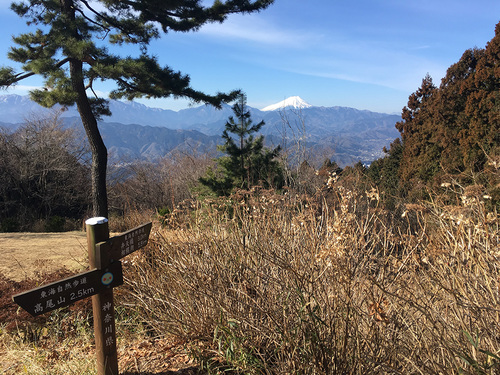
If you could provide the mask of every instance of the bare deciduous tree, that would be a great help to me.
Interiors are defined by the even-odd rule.
[[[21,127],[14,131],[0,130],[0,151],[3,157],[0,163],[0,209],[3,230],[13,230],[16,225],[21,229],[28,229],[37,220],[41,219],[45,220],[54,216],[73,218],[81,218],[89,207],[90,201],[90,182],[88,178],[88,151],[84,143],[73,128],[65,128],[60,120],[59,113],[55,112],[51,117],[43,117],[32,115]]]

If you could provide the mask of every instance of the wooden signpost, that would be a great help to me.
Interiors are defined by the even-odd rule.
[[[13,299],[16,303],[33,316],[37,316],[69,305],[77,301],[102,292],[106,289],[115,287],[123,284],[122,269],[121,262],[114,262],[106,270],[98,270],[96,269],[78,274],[74,276],[49,284],[28,291],[14,296]]]
[[[147,244],[152,226],[151,222],[142,225],[115,237],[109,238],[108,220],[104,218],[93,218],[86,221],[89,261],[91,270],[65,279],[30,290],[13,296],[15,302],[33,316],[40,315],[71,304],[79,300],[92,296],[93,313],[98,375],[118,375],[118,367],[113,297],[113,288],[123,284],[122,268],[120,259],[143,247]]]

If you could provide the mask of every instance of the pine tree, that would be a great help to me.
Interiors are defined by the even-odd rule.
[[[264,147],[264,136],[253,137],[265,124],[264,120],[254,125],[246,103],[246,96],[240,93],[233,107],[234,116],[229,117],[221,137],[225,143],[217,148],[226,155],[218,159],[218,164],[221,173],[211,170],[206,177],[200,179],[200,182],[219,195],[228,195],[233,188],[249,189],[259,183],[265,187],[281,187],[283,183],[283,175],[281,167],[275,159],[281,150],[279,146],[271,150]]]
[[[5,88],[33,75],[40,75],[45,79],[44,88],[31,91],[31,98],[43,106],[50,107],[57,103],[68,106],[76,104],[91,147],[92,155],[92,181],[93,215],[108,217],[106,181],[107,151],[98,129],[97,119],[101,116],[110,114],[106,100],[96,96],[92,85],[99,80],[113,80],[117,87],[109,94],[112,99],[126,98],[130,100],[137,98],[185,97],[197,102],[204,102],[220,107],[223,102],[235,100],[237,93],[207,95],[190,87],[189,76],[173,70],[167,66],[161,67],[155,57],[148,52],[149,42],[160,37],[161,33],[195,31],[208,22],[223,22],[230,13],[249,13],[267,8],[275,0],[214,0],[212,6],[201,0],[94,0],[26,0],[11,5],[12,10],[25,19],[34,31],[13,38],[18,47],[12,47],[8,56],[12,60],[22,64],[22,72],[17,73],[10,67],[0,67],[0,86]],[[126,44],[139,45],[141,53],[138,57],[123,57],[110,53],[107,49],[107,44],[121,45]],[[88,93],[92,93],[95,97],[89,98]]]
[[[436,143],[434,139],[435,129],[432,125],[435,114],[433,110],[433,105],[437,90],[430,76],[427,75],[422,81],[421,87],[414,93],[410,95],[407,106],[403,108],[402,116],[402,120],[396,124],[396,128],[400,131],[403,145],[403,152],[399,172],[402,187],[404,191],[408,190],[410,185],[415,184],[415,180],[423,181],[427,182],[433,177],[439,165],[436,161],[435,155],[439,152],[436,147]]]

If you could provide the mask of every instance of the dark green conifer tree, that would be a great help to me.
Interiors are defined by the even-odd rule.
[[[384,170],[393,172],[396,167],[399,179],[397,185],[392,178],[385,188],[396,192],[392,188],[397,186],[399,193],[412,199],[421,199],[426,197],[425,191],[440,188],[443,182],[456,181],[462,186],[473,184],[483,185],[494,201],[498,201],[500,196],[498,186],[498,156],[500,152],[500,68],[500,22],[496,27],[495,37],[487,44],[485,49],[474,48],[465,51],[460,60],[449,68],[439,87],[434,85],[430,76],[425,77],[420,88],[409,97],[408,104],[403,110],[402,120],[395,125],[401,134],[401,144],[392,144],[387,158],[373,163],[369,172],[373,180],[378,182],[381,187],[387,182],[382,175]]]
[[[432,79],[428,74],[422,81],[421,87],[414,93],[410,95],[407,106],[403,108],[402,117],[402,121],[397,123],[396,127],[400,132],[403,145],[403,153],[399,173],[403,184],[410,184],[411,180],[418,179],[422,181],[427,181],[432,178],[436,171],[436,164],[432,159],[436,154],[435,129],[431,126],[435,115],[433,109],[433,105],[437,88],[433,83]],[[408,189],[407,185],[404,189]]]
[[[399,138],[396,138],[390,145],[388,150],[385,146],[383,149],[385,156],[372,162],[367,171],[367,175],[370,179],[383,193],[383,195],[386,206],[392,209],[395,207],[395,198],[401,196],[399,174],[399,169],[403,150],[403,146]]]
[[[97,120],[101,115],[110,115],[106,100],[96,96],[92,86],[99,80],[113,80],[117,86],[109,96],[114,99],[125,98],[131,100],[135,98],[185,97],[197,102],[204,102],[219,107],[223,102],[233,100],[238,93],[207,95],[190,87],[189,77],[166,66],[162,67],[148,49],[148,44],[162,33],[195,31],[208,22],[223,22],[230,13],[249,13],[267,8],[275,0],[214,0],[210,6],[203,0],[41,0],[24,0],[14,4],[10,7],[20,16],[24,18],[33,31],[13,38],[18,47],[11,47],[9,58],[21,64],[21,73],[9,67],[0,67],[0,86],[7,87],[33,75],[41,75],[45,81],[44,88],[31,92],[31,98],[43,106],[50,107],[57,103],[68,106],[76,104],[91,147],[92,155],[92,178],[93,212],[95,216],[108,216],[106,181],[107,151],[98,129]],[[140,46],[139,57],[123,57],[110,53],[107,48],[108,44],[120,45],[131,44]],[[89,93],[96,97],[89,98]]]
[[[253,186],[259,184],[266,188],[273,187],[281,187],[283,183],[283,172],[276,158],[281,150],[279,146],[273,149],[264,148],[264,136],[253,137],[265,124],[264,120],[254,125],[246,103],[246,96],[241,93],[233,107],[235,117],[231,116],[226,123],[222,136],[225,143],[217,148],[226,155],[218,159],[219,173],[212,170],[208,172],[207,176],[200,179],[201,183],[219,195],[228,195],[233,188],[249,189]]]

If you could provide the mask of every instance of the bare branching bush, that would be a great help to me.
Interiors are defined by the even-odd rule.
[[[398,313],[398,320],[407,327],[419,341],[420,361],[415,360],[409,355],[405,356],[415,369],[427,373],[488,373],[495,374],[500,371],[499,363],[500,338],[498,334],[500,310],[499,289],[499,261],[500,252],[498,214],[495,210],[487,211],[482,188],[476,185],[464,189],[460,195],[461,204],[454,206],[440,205],[438,196],[434,203],[425,205],[409,205],[407,214],[415,216],[421,224],[422,248],[416,255],[413,264],[399,281],[396,289],[380,286],[382,291],[403,307]]]
[[[5,231],[33,230],[58,231],[75,228],[68,223],[81,219],[88,210],[90,185],[87,156],[88,152],[86,144],[81,141],[82,137],[75,129],[63,126],[60,117],[60,112],[55,112],[49,117],[33,115],[26,120],[24,124],[14,131],[0,130],[0,178],[2,182],[0,186],[0,230]]]
[[[297,191],[304,193],[313,193],[318,186],[315,175],[316,168],[321,166],[325,161],[330,159],[335,152],[335,147],[331,148],[324,145],[317,145],[313,146],[308,140],[310,136],[307,129],[306,118],[301,108],[281,108],[279,114],[281,119],[280,124],[276,129],[279,135],[279,143],[281,150],[279,158],[282,162],[284,175],[287,185]]]
[[[192,191],[197,182],[199,177],[205,174],[206,170],[213,162],[209,154],[202,154],[193,149],[191,153],[176,151],[156,162],[142,161],[117,163],[112,169],[109,192],[110,208],[111,212],[127,215],[139,210],[157,210],[171,212],[180,202],[193,197]]]
[[[198,344],[191,352],[208,369],[231,369],[240,373],[369,374],[391,373],[398,374],[421,373],[427,374],[498,373],[500,344],[499,327],[499,233],[497,212],[485,212],[484,198],[477,192],[463,192],[465,197],[457,207],[441,206],[437,203],[409,205],[399,219],[379,206],[378,190],[354,191],[330,179],[322,194],[313,197],[259,190],[240,192],[228,198],[191,202],[175,210],[166,225],[155,227],[147,251],[139,253],[128,265],[129,304],[140,311],[152,331],[158,334],[172,334]]]

